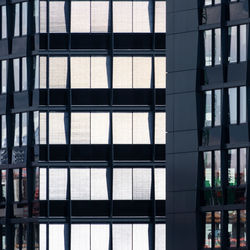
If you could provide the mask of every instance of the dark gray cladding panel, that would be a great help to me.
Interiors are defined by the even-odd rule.
[[[198,170],[198,152],[194,152],[192,153],[185,153],[175,154],[174,159],[174,187],[173,191],[179,191],[196,190],[197,186]]]
[[[174,133],[172,132],[168,132],[166,136],[167,140],[166,141],[166,151],[168,154],[173,153],[174,153]]]
[[[167,38],[166,43],[168,63],[167,64],[167,72],[176,71],[189,70],[193,70],[197,68],[198,46],[198,31],[193,31],[195,32],[181,33],[173,35],[168,35]]]
[[[183,32],[187,32],[195,30],[197,30],[199,20],[198,19],[198,12],[195,8],[194,10],[183,11],[181,12],[175,13],[174,18],[174,32],[176,33]]]
[[[195,70],[191,70],[189,71],[181,71],[167,74],[167,94],[169,94],[181,92],[195,91],[196,89],[196,85],[197,71]]]
[[[198,151],[198,134],[196,130],[191,130],[193,131],[189,131],[175,132],[174,135],[174,151],[177,153]]]
[[[175,213],[194,212],[196,211],[196,206],[197,192],[195,191],[182,191],[180,192],[173,192],[167,193],[167,197],[169,197],[173,196],[173,208]]]
[[[198,8],[198,1],[196,0],[167,0],[167,11],[170,12],[175,12],[187,10],[194,9]]]
[[[173,106],[174,112],[174,131],[184,130],[188,130],[197,129],[197,112],[196,95],[194,91],[190,93],[176,94],[174,98],[174,108]]]
[[[168,95],[166,99],[166,113],[167,111],[166,127],[167,131],[170,132],[174,130],[174,108],[173,110],[174,104],[174,95]]]

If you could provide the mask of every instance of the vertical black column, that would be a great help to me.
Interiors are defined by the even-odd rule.
[[[166,41],[167,55],[167,93],[166,98],[167,132],[166,158],[167,170],[167,250],[194,250],[198,249],[197,226],[197,196],[198,168],[198,124],[197,109],[198,105],[197,80],[197,74],[199,50],[198,13],[198,0],[192,0],[186,1],[180,0],[169,0],[167,3],[167,37]]]

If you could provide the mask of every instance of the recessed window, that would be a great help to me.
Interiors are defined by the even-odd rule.
[[[229,100],[229,120],[230,124],[237,124],[246,123],[247,115],[247,91],[246,86],[242,86],[242,87],[229,88],[228,90]]]
[[[66,17],[65,12],[66,14],[66,8],[65,1],[49,1],[49,32],[52,33],[65,33],[66,31]],[[41,33],[44,29],[45,23],[42,23],[42,28],[40,23],[40,31]],[[45,14],[44,12],[41,18],[40,16],[40,19],[44,20],[45,16]]]
[[[1,185],[0,196],[0,202],[4,202],[6,201],[7,189],[7,170],[0,170]]]
[[[1,39],[7,38],[7,15],[6,6],[1,6]]]
[[[208,30],[204,31],[204,39],[205,57],[205,66],[209,66],[220,65],[221,63],[221,30],[219,27],[218,29]]]
[[[6,115],[1,115],[1,148],[6,148],[7,146],[7,126]]]
[[[247,60],[247,39],[248,27],[245,23],[244,25],[234,26],[229,27],[228,30],[229,47],[228,58],[229,63],[232,63],[243,62]]]
[[[1,62],[1,94],[5,94],[7,91],[7,62],[8,61],[4,60],[2,61]]]
[[[14,142],[14,146],[25,146],[27,145],[28,125],[28,117],[27,113],[17,113],[19,114],[15,114],[15,127]]]
[[[15,92],[23,91],[27,90],[27,59],[28,58],[25,57],[21,58],[13,59],[14,80],[14,88]]]
[[[220,89],[216,90],[205,91],[205,112],[204,123],[204,127],[208,127],[219,126],[221,125],[221,106],[222,100],[221,102],[222,97],[221,96],[222,94]]]
[[[219,4],[221,4],[221,0],[205,0],[205,4],[203,5],[207,6]]]
[[[28,9],[28,3],[26,2],[22,2],[24,3],[18,3],[14,5],[15,7],[15,14],[14,31],[14,36],[20,36],[27,35],[27,27]]]
[[[13,169],[13,181],[14,189],[13,187],[14,193],[14,200],[15,202],[19,202],[22,200],[27,200],[27,173],[26,168],[21,168],[23,169]]]

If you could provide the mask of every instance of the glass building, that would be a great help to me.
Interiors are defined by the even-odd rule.
[[[166,250],[166,168],[165,155],[166,133],[165,92],[166,84],[166,0],[135,0],[131,1],[113,0],[74,0],[38,1],[0,0],[0,7],[0,215],[0,250],[132,250]]]
[[[250,227],[248,218],[249,214],[249,154],[249,93],[249,12],[250,8],[248,0],[197,0],[191,1],[167,0],[167,23],[170,27],[167,31],[167,95],[166,99],[167,125],[166,161],[167,171],[167,249],[173,250],[194,249],[219,249],[224,250],[235,249],[249,249],[249,237]]]

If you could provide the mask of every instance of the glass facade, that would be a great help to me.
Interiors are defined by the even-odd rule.
[[[0,6],[1,21],[0,36],[0,177],[1,184],[0,195],[0,249],[17,250],[32,249],[39,250],[112,250],[149,250],[153,249],[162,250],[166,248],[166,199],[167,173],[165,163],[166,125],[165,97],[166,81],[166,0],[120,1],[51,1],[35,0],[4,3]]]

